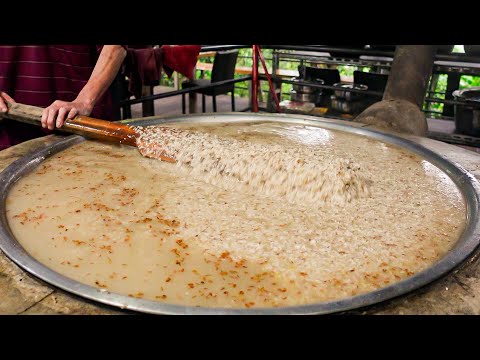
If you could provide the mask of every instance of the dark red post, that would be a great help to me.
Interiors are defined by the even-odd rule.
[[[276,105],[277,112],[281,113],[281,109],[278,98],[275,91],[270,74],[269,74],[267,66],[261,50],[260,46],[257,45],[257,47],[258,55],[260,59],[266,76],[269,84],[270,91]]]
[[[252,96],[253,108],[253,112],[258,112],[258,97],[257,99],[258,93],[258,50],[257,45],[253,45],[253,49],[252,58],[253,56],[252,74],[253,92]]]

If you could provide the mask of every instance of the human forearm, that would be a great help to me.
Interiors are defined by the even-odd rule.
[[[90,115],[95,105],[109,87],[117,74],[122,63],[126,55],[126,51],[121,45],[105,45],[102,50],[92,73],[88,81],[74,101],[68,102],[57,100],[44,110],[42,118],[42,126],[52,130],[55,126],[58,128],[62,126],[66,118],[74,118],[77,114],[84,115]]]
[[[7,101],[13,103],[15,102],[13,98],[10,97],[7,93],[0,91],[0,111],[3,112],[7,112],[8,110],[7,104],[6,103]]]
[[[125,49],[119,45],[105,45],[102,50],[91,76],[88,82],[80,92],[75,101],[83,103],[87,106],[91,107],[90,111],[105,92],[111,84],[117,74],[126,54]]]

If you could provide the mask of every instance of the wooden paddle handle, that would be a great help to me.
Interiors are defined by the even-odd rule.
[[[127,125],[96,119],[78,114],[74,119],[67,119],[64,124],[59,130],[91,138],[133,146],[136,146],[136,139],[137,135],[133,128]],[[6,102],[8,108],[8,112],[0,115],[3,117],[18,121],[40,126],[43,110],[42,108],[23,104]]]

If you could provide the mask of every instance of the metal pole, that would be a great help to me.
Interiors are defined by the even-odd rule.
[[[269,84],[271,94],[272,94],[276,107],[278,113],[281,113],[281,110],[278,98],[276,94],[275,90],[273,86],[272,80],[268,71],[265,60],[261,51],[261,50],[260,46],[257,46],[258,56],[259,56],[266,76]]]
[[[257,45],[253,45],[252,48],[252,55],[253,59],[252,72],[253,92],[252,96],[253,102],[253,112],[258,112],[258,54]]]
[[[424,112],[422,110],[429,79],[432,72],[437,45],[397,45],[394,58],[382,101],[381,101],[370,106],[354,119],[354,121],[372,125],[382,128],[386,128],[394,131],[413,134],[421,136],[425,136],[428,131],[428,127]]]
[[[398,45],[395,52],[395,56],[392,65],[385,90],[383,100],[401,99],[411,102],[421,109],[422,107],[428,85],[429,79],[432,73],[434,59],[436,50],[436,46],[428,45]]]

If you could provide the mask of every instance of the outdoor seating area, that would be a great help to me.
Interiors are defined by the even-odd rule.
[[[381,100],[393,60],[395,46],[384,46],[370,45],[347,48],[330,45],[308,46],[263,46],[270,56],[267,60],[277,95],[280,99],[283,111],[288,112],[310,114],[348,120],[353,118],[370,105]],[[172,81],[165,77],[161,90],[154,90],[154,86],[146,87],[143,98],[120,99],[123,120],[132,117],[128,104],[142,104],[142,116],[151,116],[163,113],[173,114],[177,111],[169,108],[162,110],[162,106],[155,103],[157,99],[163,99],[181,94],[182,102],[177,113],[215,112],[220,108],[226,112],[226,107],[216,106],[217,95],[230,93],[231,111],[247,111],[252,108],[252,56],[248,46],[203,46],[195,68],[196,80],[181,79],[175,74]],[[441,46],[436,54],[431,78],[425,97],[424,111],[431,129],[430,137],[443,141],[470,146],[480,146],[480,139],[477,139],[475,131],[469,131],[456,120],[454,109],[459,100],[454,99],[454,91],[464,86],[463,76],[480,85],[480,61],[475,48],[467,47],[468,52],[455,52],[453,46]],[[262,111],[274,111],[274,102],[266,81],[265,70],[260,66],[258,70],[261,86],[258,95]],[[223,64],[220,55],[226,51],[236,53],[235,63]],[[336,96],[343,94],[355,94],[355,101]],[[293,90],[301,86],[307,93]],[[201,109],[196,105],[201,95]],[[211,105],[207,107],[207,97],[212,101]],[[337,74],[332,78],[326,73]],[[344,92],[346,85],[349,91]]]

